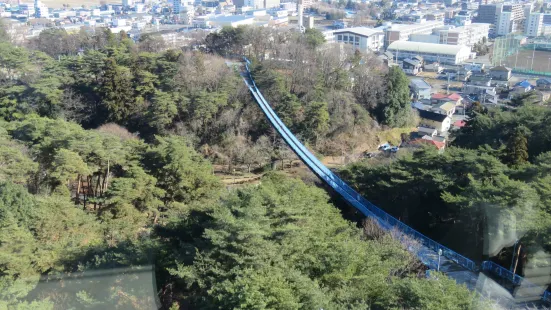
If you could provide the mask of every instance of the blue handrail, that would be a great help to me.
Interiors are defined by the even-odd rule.
[[[442,250],[442,255],[470,271],[477,271],[480,269],[475,262],[425,236],[374,205],[363,197],[339,177],[329,169],[300,142],[290,131],[273,110],[267,101],[258,89],[250,71],[249,65],[252,63],[244,56],[245,66],[251,85],[245,80],[248,87],[255,100],[272,125],[278,132],[293,151],[312,171],[332,188],[350,204],[366,216],[373,218],[385,229],[389,230],[393,228],[397,229],[406,235],[419,241],[426,247],[435,252]],[[534,285],[519,276],[492,262],[486,261],[482,263],[482,269],[490,272],[510,281],[515,285]],[[417,253],[422,262],[430,268],[436,268],[435,264],[427,257],[429,253]],[[542,297],[544,301],[551,302],[551,292],[545,291]]]
[[[289,130],[273,110],[256,86],[249,67],[250,61],[244,57],[246,70],[250,80],[253,85],[249,88],[255,99],[276,130],[280,133],[286,142],[297,155],[323,180],[342,196],[352,205],[365,215],[377,219],[382,226],[388,229],[393,227],[398,229],[408,235],[413,236],[420,241],[427,247],[432,250],[437,251],[441,249],[446,257],[466,268],[474,272],[477,268],[475,263],[467,258],[443,246],[414,230],[374,205],[368,201],[319,161]]]

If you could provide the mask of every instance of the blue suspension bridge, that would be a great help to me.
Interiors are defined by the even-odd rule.
[[[490,261],[485,261],[479,264],[423,235],[371,203],[353,189],[337,175],[325,166],[294,136],[273,110],[257,87],[250,70],[251,63],[247,58],[243,57],[246,72],[242,72],[243,79],[254,99],[271,124],[276,130],[285,142],[307,167],[352,206],[365,216],[375,220],[384,229],[398,231],[401,235],[416,241],[421,245],[420,249],[415,250],[414,254],[430,269],[434,270],[439,269],[458,282],[466,284],[469,288],[477,290],[483,294],[497,300],[503,305],[510,307],[516,302],[509,293],[492,280],[486,277],[482,277],[480,272],[483,271],[499,279],[510,287],[516,288],[517,292],[519,287],[525,289],[522,301],[540,301],[551,302],[551,294],[544,285],[535,285],[522,277]],[[491,294],[485,290],[492,290]]]

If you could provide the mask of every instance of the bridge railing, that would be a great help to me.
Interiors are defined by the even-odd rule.
[[[258,103],[277,130],[283,135],[286,141],[297,154],[303,159],[308,159],[307,165],[316,171],[314,172],[333,188],[355,207],[363,213],[364,215],[377,218],[384,228],[395,228],[407,235],[411,236],[420,241],[424,245],[437,253],[441,249],[444,256],[469,270],[473,271],[477,270],[476,264],[469,259],[440,244],[411,228],[368,201],[324,165],[295,137],[271,108],[266,100],[258,89],[250,72],[248,59],[244,58],[247,72],[253,85],[252,92],[261,99]]]
[[[291,148],[305,163],[310,169],[336,191],[352,205],[366,216],[376,219],[383,228],[388,229],[394,228],[402,233],[419,241],[427,248],[437,253],[442,249],[442,255],[468,270],[475,271],[479,270],[477,264],[473,261],[425,236],[374,205],[363,197],[318,160],[290,131],[273,110],[261,93],[258,89],[249,68],[250,61],[244,57],[246,69],[252,84],[249,88],[255,99],[272,124]],[[482,269],[492,273],[510,281],[515,285],[532,286],[536,286],[523,278],[496,264],[490,261],[485,261],[482,265]],[[429,268],[437,269],[434,260],[428,259],[429,253],[417,253],[419,257]],[[551,292],[545,291],[541,297],[543,301],[551,302]]]
[[[490,273],[498,277],[506,280],[512,284],[516,286],[520,286],[523,288],[538,288],[542,290],[545,288],[545,285],[541,285],[535,284],[527,280],[521,276],[516,274],[505,268],[491,261],[483,261],[482,264],[482,270]],[[541,299],[547,302],[551,302],[551,294],[548,290],[544,290],[543,294],[541,295]]]

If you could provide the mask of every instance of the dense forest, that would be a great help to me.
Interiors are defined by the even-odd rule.
[[[368,221],[362,226],[344,220],[324,190],[276,172],[268,172],[258,185],[226,190],[214,172],[212,163],[236,164],[269,170],[270,164],[289,153],[252,102],[238,74],[222,57],[231,53],[248,53],[255,59],[254,72],[286,122],[312,147],[321,151],[377,130],[381,126],[403,126],[410,122],[403,89],[405,76],[399,71],[385,69],[368,56],[351,52],[345,61],[337,61],[331,50],[321,49],[319,33],[296,34],[274,33],[278,46],[262,49],[266,29],[226,29],[205,39],[206,51],[165,50],[159,38],[145,37],[138,43],[98,28],[95,33],[68,34],[58,29],[46,30],[26,46],[14,46],[0,26],[0,308],[29,309],[150,309],[158,306],[169,309],[482,309],[492,306],[439,272],[426,277],[425,268],[403,245]],[[285,47],[297,54],[280,54],[264,59],[267,52]],[[308,67],[293,70],[280,59],[290,59]],[[384,85],[381,76],[393,82]],[[354,78],[360,81],[352,86],[349,81]]]

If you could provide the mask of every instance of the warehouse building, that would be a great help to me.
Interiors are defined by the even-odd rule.
[[[437,62],[445,64],[451,64],[456,65],[468,60],[471,54],[471,50],[469,47],[462,45],[449,45],[417,42],[405,41],[397,41],[392,43],[391,43],[387,50],[393,53],[398,60],[420,56],[427,62]]]

